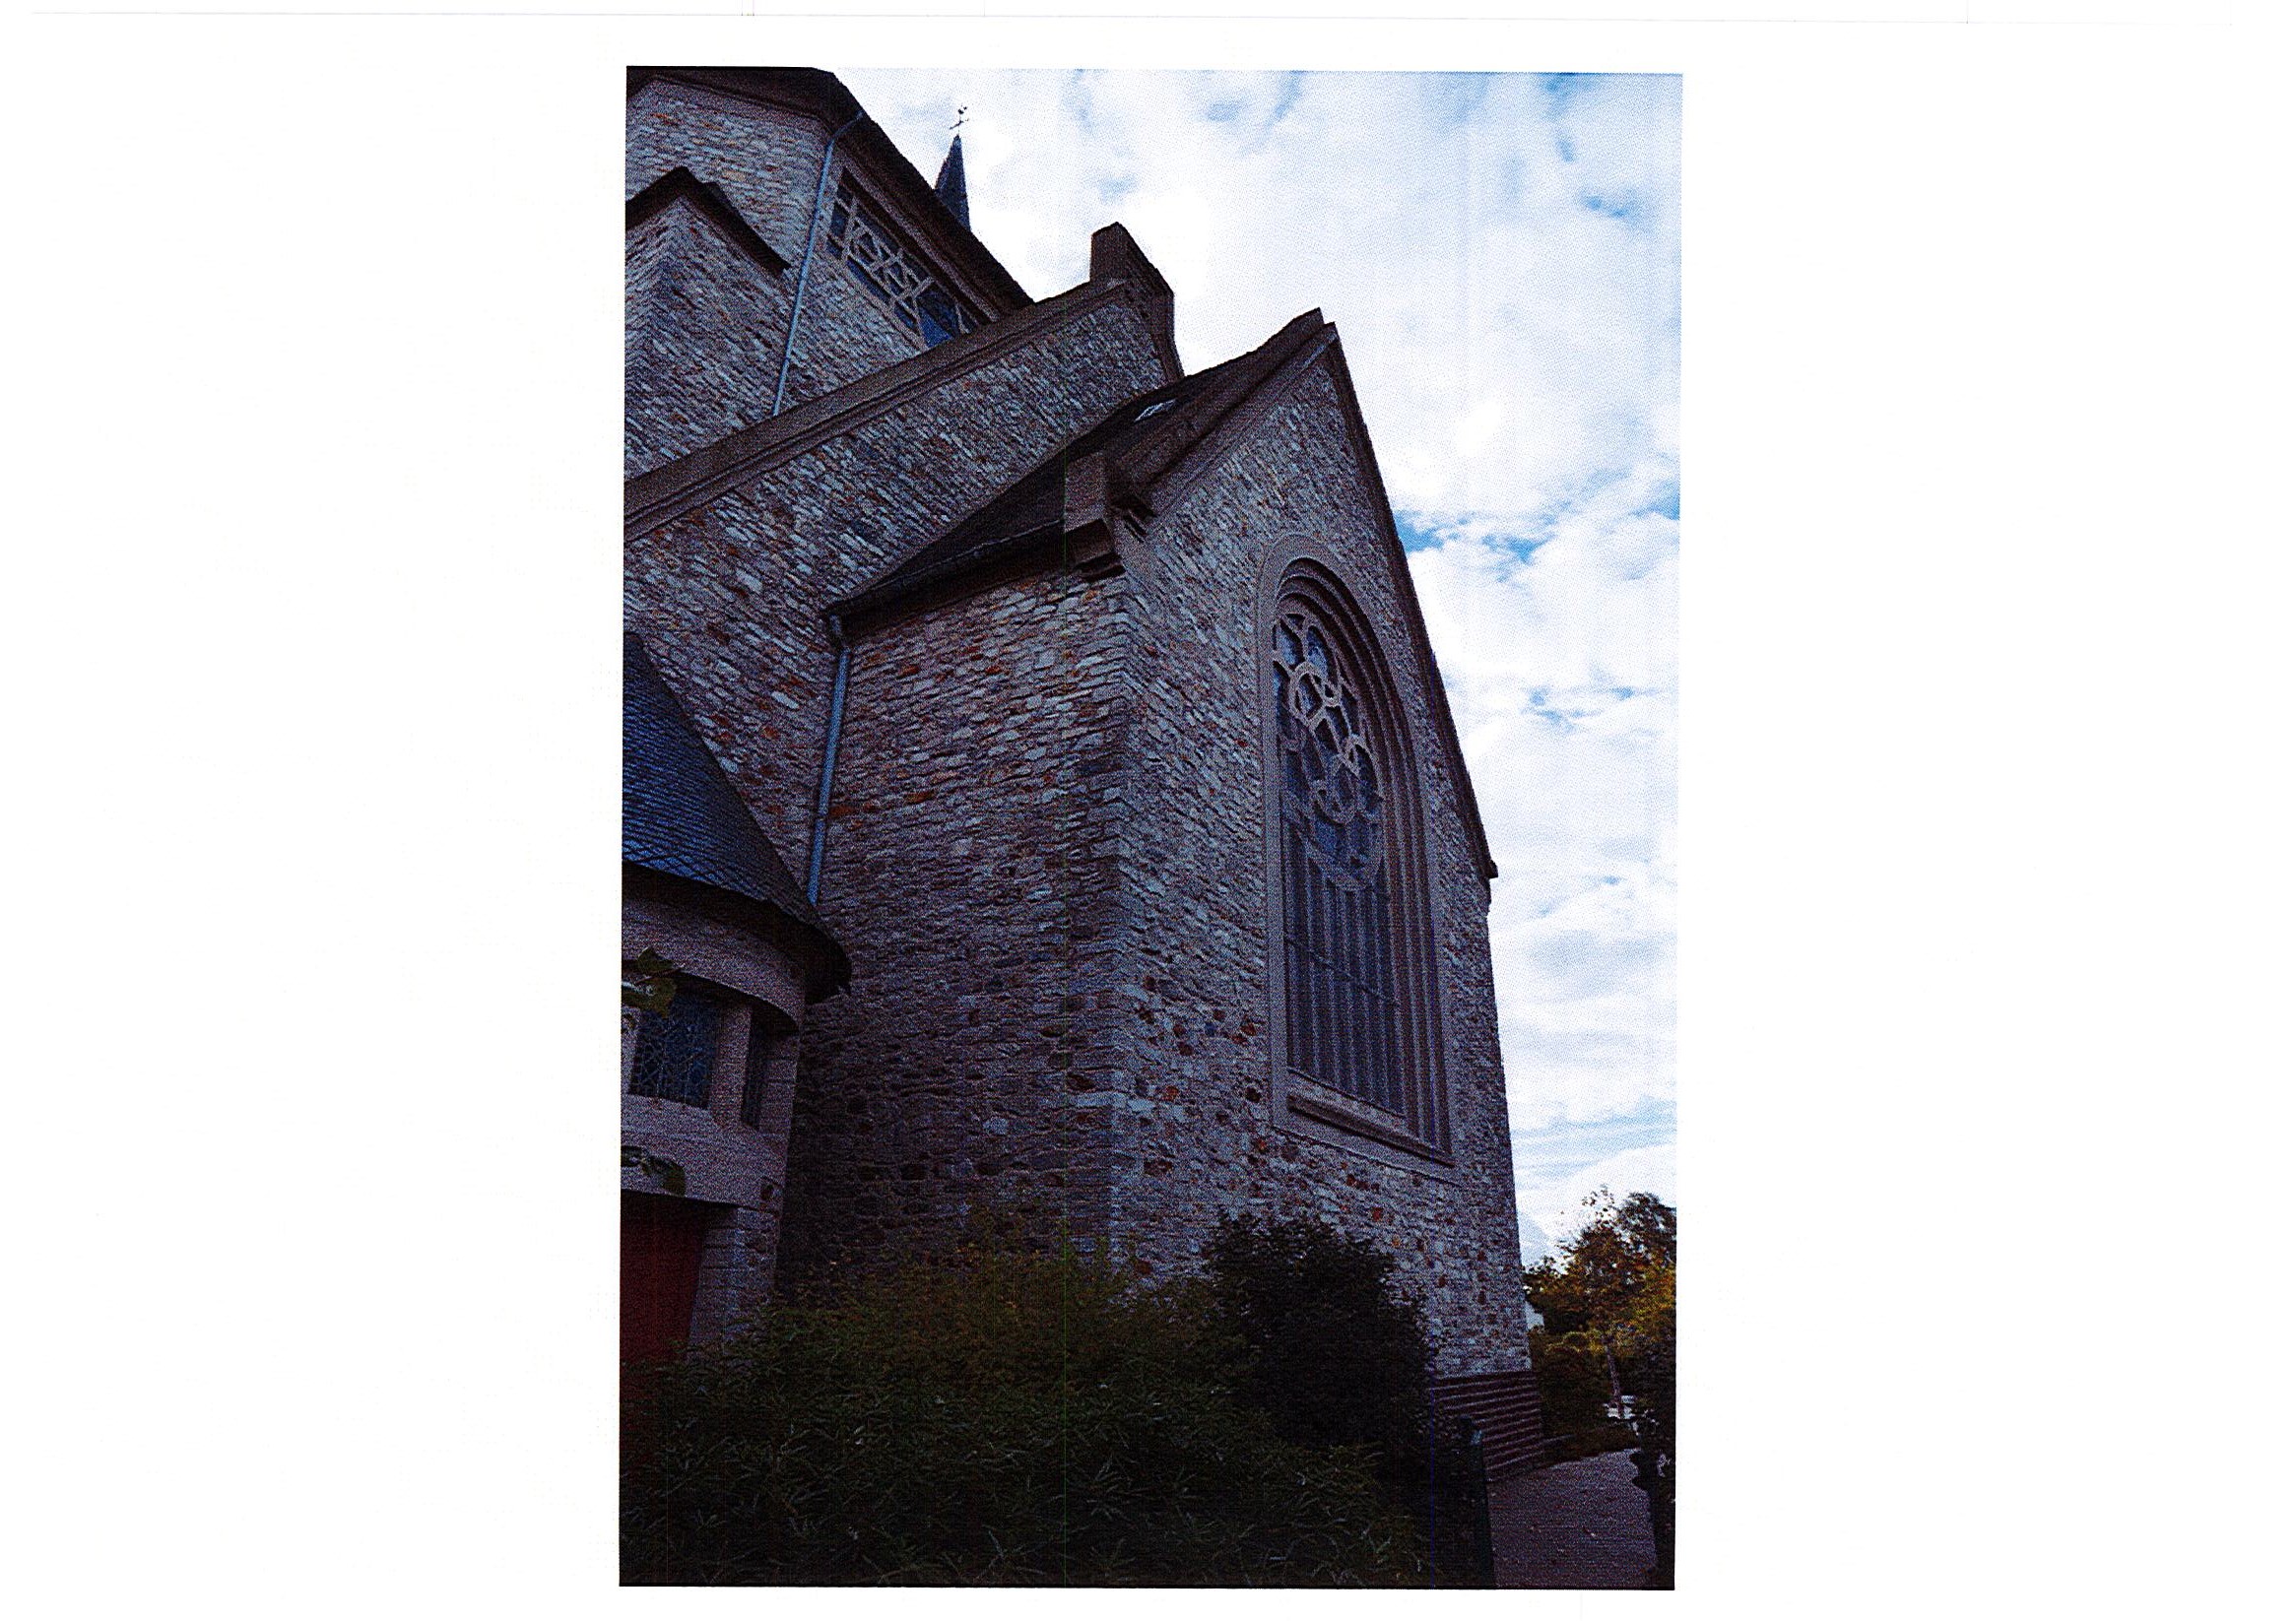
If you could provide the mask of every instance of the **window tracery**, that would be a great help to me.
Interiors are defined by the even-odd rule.
[[[839,177],[828,227],[828,238],[851,272],[905,327],[931,347],[980,326],[978,314],[911,262],[869,205],[864,203],[845,176]]]
[[[699,1108],[708,1106],[720,1033],[729,1010],[725,1001],[682,980],[664,1007],[640,1014],[628,1092],[629,1096],[658,1098]]]
[[[1400,1121],[1410,1141],[1446,1148],[1430,1022],[1421,1008],[1432,974],[1422,945],[1424,905],[1408,772],[1372,672],[1376,643],[1348,622],[1340,594],[1295,579],[1279,600],[1270,644],[1276,716],[1276,832],[1283,946],[1285,1060],[1290,1074]]]

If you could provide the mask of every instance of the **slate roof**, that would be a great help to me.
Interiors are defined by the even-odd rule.
[[[1079,459],[1099,452],[1120,470],[1128,487],[1144,494],[1192,448],[1212,433],[1294,356],[1332,331],[1317,309],[1297,317],[1256,350],[1127,401],[939,538],[917,550],[887,573],[833,608],[840,615],[865,613],[886,606],[945,579],[987,565],[1005,553],[1056,538],[1062,530],[1068,468]]]
[[[717,760],[692,727],[690,719],[650,660],[639,636],[628,634],[624,642],[623,856],[625,862],[648,871],[709,886],[769,908],[810,936],[831,983],[843,984],[850,975],[846,958]]]

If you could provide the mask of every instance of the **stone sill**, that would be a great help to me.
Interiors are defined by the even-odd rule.
[[[1447,1167],[1455,1166],[1455,1158],[1410,1133],[1400,1120],[1294,1076],[1285,1090],[1284,1103],[1292,1113],[1410,1153]]]

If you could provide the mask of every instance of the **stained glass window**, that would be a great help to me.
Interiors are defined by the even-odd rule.
[[[629,1094],[651,1097],[706,1108],[726,1005],[705,991],[681,982],[666,1010],[643,1012],[637,1027]]]

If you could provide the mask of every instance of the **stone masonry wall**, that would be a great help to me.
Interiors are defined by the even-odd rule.
[[[816,118],[655,79],[628,100],[625,130],[625,194],[632,195],[682,164],[702,180],[718,184],[745,219],[792,267],[784,275],[794,289],[808,234],[828,132]],[[785,410],[916,353],[925,346],[861,286],[827,244],[825,209],[794,348]],[[775,339],[774,371],[779,367],[779,337]]]
[[[1121,1105],[1112,1111],[1112,1228],[1153,1272],[1186,1267],[1220,1214],[1312,1215],[1384,1246],[1425,1304],[1440,1374],[1522,1368],[1526,1352],[1511,1167],[1486,923],[1487,900],[1404,625],[1401,595],[1329,373],[1319,365],[1226,461],[1158,521],[1147,544],[1152,559],[1134,575],[1141,680],[1132,799],[1122,841],[1124,885],[1138,895],[1133,973],[1125,978]],[[1337,551],[1359,607],[1380,631],[1414,742],[1424,809],[1444,1059],[1452,1102],[1455,1169],[1398,1152],[1339,1147],[1286,1128],[1271,1114],[1271,975],[1262,736],[1268,652],[1258,645],[1256,599],[1269,551],[1303,533]]]
[[[1035,1204],[1085,1225],[1105,1222],[1105,1178],[1092,1175],[1091,1121],[1067,1103],[1062,1006],[1084,976],[1077,885],[1092,879],[1071,862],[1084,810],[1043,779],[1077,759],[1086,734],[1120,724],[1099,688],[1113,678],[1075,637],[1112,635],[1105,614],[1077,611],[1103,591],[1069,576],[1012,587],[861,640],[855,648],[820,912],[854,960],[852,988],[811,1010],[791,1178],[788,1276],[825,1265],[832,1238],[945,1235],[982,1192]],[[823,611],[960,519],[1121,401],[1163,381],[1151,330],[1121,298],[1098,306],[625,547],[625,612],[754,811],[802,879],[835,659]],[[928,1162],[950,1185],[924,1200],[901,1172]]]
[[[812,1010],[801,1061],[783,1277],[798,1283],[832,1272],[848,1255],[881,1263],[957,1238],[976,1214],[1004,1213],[1038,1235],[1098,1242],[1107,1224],[1106,1085],[1093,1071],[1094,1030],[1115,1018],[1116,821],[1125,811],[1113,780],[1132,712],[1123,595],[1059,567],[882,629],[857,645],[820,909],[854,960],[851,990]]]
[[[802,880],[835,662],[823,611],[940,534],[1120,402],[1162,381],[1149,329],[1132,305],[1116,299],[774,470],[756,483],[625,546],[625,614],[754,811]]]
[[[770,416],[794,274],[772,274],[735,248],[689,202],[681,200],[629,232],[625,246],[625,478],[634,476]]]

